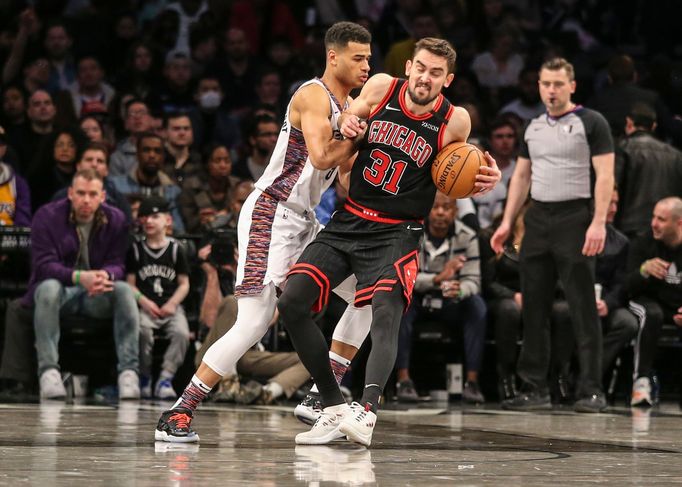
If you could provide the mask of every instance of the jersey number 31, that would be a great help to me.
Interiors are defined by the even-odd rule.
[[[376,187],[380,187],[385,191],[391,194],[398,194],[400,187],[399,185],[408,163],[401,161],[392,161],[391,157],[380,149],[375,149],[369,154],[373,161],[372,165],[364,168],[363,175],[365,180]]]

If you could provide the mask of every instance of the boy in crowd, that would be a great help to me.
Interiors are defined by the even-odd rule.
[[[138,214],[146,239],[133,243],[127,257],[127,280],[133,290],[140,309],[140,357],[141,397],[152,397],[151,380],[152,351],[154,342],[154,330],[161,329],[170,342],[164,355],[162,369],[153,391],[154,397],[161,399],[174,399],[177,395],[172,386],[172,380],[177,370],[183,362],[189,343],[189,327],[182,304],[189,291],[189,266],[184,248],[175,239],[167,237],[167,230],[171,225],[172,220],[168,202],[161,197],[153,196],[142,201]]]

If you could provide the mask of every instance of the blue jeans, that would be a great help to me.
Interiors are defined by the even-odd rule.
[[[415,295],[413,302],[403,317],[400,328],[398,353],[396,363],[396,369],[407,369],[410,365],[410,357],[412,345],[412,333],[415,322],[422,318],[427,318],[431,320],[440,320],[453,326],[463,326],[465,364],[466,370],[472,372],[476,372],[480,370],[485,342],[486,321],[487,309],[485,302],[481,296],[477,294],[458,301],[450,300],[444,300],[442,309],[435,311],[431,311],[422,307],[420,302],[421,296]]]
[[[139,312],[132,290],[126,282],[115,281],[113,291],[90,297],[85,289],[79,286],[66,287],[53,278],[42,282],[36,289],[34,296],[35,303],[34,324],[39,375],[51,368],[59,369],[58,345],[60,336],[60,317],[71,315],[80,315],[100,319],[113,318],[114,338],[118,360],[118,372],[129,369],[138,372],[139,352]]]

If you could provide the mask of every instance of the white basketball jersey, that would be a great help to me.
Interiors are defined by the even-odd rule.
[[[269,163],[261,177],[254,186],[280,203],[299,213],[310,212],[318,205],[322,194],[331,184],[334,180],[337,172],[337,167],[322,171],[315,168],[310,161],[302,131],[292,126],[289,119],[290,101],[286,111],[285,118],[275,147]],[[341,138],[337,120],[345,107],[340,107],[336,99],[319,78],[315,78],[302,84],[299,89],[314,83],[320,85],[327,91],[331,108],[331,115],[330,120],[334,138]]]

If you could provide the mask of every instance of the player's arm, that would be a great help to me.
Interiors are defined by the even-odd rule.
[[[357,152],[353,156],[339,166],[338,178],[340,183],[343,188],[347,191],[349,190],[350,176],[351,171],[354,163],[357,157]]]
[[[356,151],[353,141],[349,140],[338,140],[334,139],[331,125],[329,120],[331,113],[329,98],[324,88],[314,83],[298,91],[292,103],[292,124],[296,125],[296,118],[300,119],[300,127],[303,133],[309,157],[313,166],[317,169],[324,170],[335,167],[348,158]]]
[[[338,122],[342,135],[352,139],[363,133],[366,127],[366,120],[374,108],[382,101],[389,89],[394,78],[384,73],[380,73],[373,76],[366,82],[357,98],[353,100],[349,107],[340,117]]]

